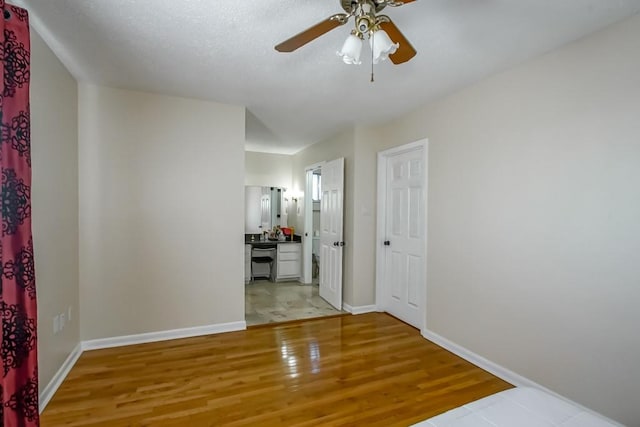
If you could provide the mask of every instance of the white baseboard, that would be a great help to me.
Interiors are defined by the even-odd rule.
[[[343,309],[348,312],[354,315],[362,314],[366,313],[375,312],[377,311],[377,306],[375,305],[357,306],[352,306],[346,303],[343,303]]]
[[[246,321],[228,323],[203,326],[140,334],[83,341],[79,343],[69,355],[52,379],[42,391],[39,396],[39,411],[41,414],[53,396],[81,355],[84,351],[161,341],[237,331],[246,329]]]
[[[247,329],[247,323],[243,320],[242,322],[220,323],[215,325],[199,326],[191,328],[175,329],[167,331],[153,332],[143,334],[127,335],[119,337],[105,338],[80,342],[69,355],[60,368],[42,391],[39,398],[39,410],[41,414],[49,403],[49,402],[80,357],[85,350],[96,350],[104,348],[119,347],[127,345],[140,344],[151,342],[172,340],[174,339],[194,337],[204,335],[219,334],[225,332],[241,331]]]
[[[194,327],[154,332],[90,340],[82,342],[82,351],[101,349],[124,346],[192,337],[229,332],[237,331],[246,329],[246,321],[235,322]]]
[[[39,396],[39,412],[42,413],[53,396],[81,355],[82,353],[82,347],[81,343],[78,343],[46,386],[41,392]]]
[[[563,400],[616,426],[625,427],[621,424],[608,418],[603,415],[573,401],[531,380],[489,360],[443,337],[432,331],[426,329],[421,331],[421,335],[426,339],[451,352],[484,370],[518,387],[527,387],[536,388]]]

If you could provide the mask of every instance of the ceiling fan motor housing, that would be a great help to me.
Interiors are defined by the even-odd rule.
[[[368,0],[360,0],[360,3],[356,11],[356,29],[362,34],[366,34],[372,31],[374,26],[376,22],[376,10],[375,5],[372,1]]]
[[[357,20],[356,27],[360,33],[365,34],[371,29],[372,23],[369,17],[365,15],[366,16],[359,17]]]
[[[387,5],[388,0],[340,0],[341,5],[344,10],[349,14],[355,13],[358,8],[363,4],[367,4],[371,5],[374,12],[377,13],[384,9]]]

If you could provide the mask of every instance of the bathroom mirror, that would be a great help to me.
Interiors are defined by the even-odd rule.
[[[274,225],[287,226],[287,219],[284,194],[286,190],[280,187],[258,186],[245,186],[245,234],[258,234],[271,229]]]

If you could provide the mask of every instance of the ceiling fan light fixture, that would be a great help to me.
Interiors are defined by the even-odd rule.
[[[363,43],[361,38],[356,35],[357,34],[352,33],[346,39],[341,50],[337,52],[337,55],[341,57],[346,64],[352,64],[357,65],[361,64],[360,57]]]
[[[378,30],[373,32],[373,33],[369,39],[370,45],[373,52],[373,63],[376,64],[387,59],[389,55],[395,53],[399,47],[399,43],[393,43],[393,42],[388,35],[385,30],[378,29]]]
[[[372,70],[372,82],[373,80],[373,65],[389,58],[390,62],[397,65],[409,61],[418,53],[389,17],[379,13],[388,6],[398,7],[416,0],[338,0],[345,13],[334,14],[290,38],[276,45],[274,49],[280,52],[292,52],[334,29],[346,24],[353,19],[355,26],[336,55],[341,57],[344,63],[356,65],[361,64],[360,60],[365,36],[369,38],[371,48]]]

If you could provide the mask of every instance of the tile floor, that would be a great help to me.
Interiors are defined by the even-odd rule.
[[[325,316],[338,314],[342,312],[335,309],[318,295],[318,284],[306,285],[296,282],[280,282],[276,283],[265,280],[257,280],[253,283],[245,284],[245,319],[248,326],[254,325]]]

